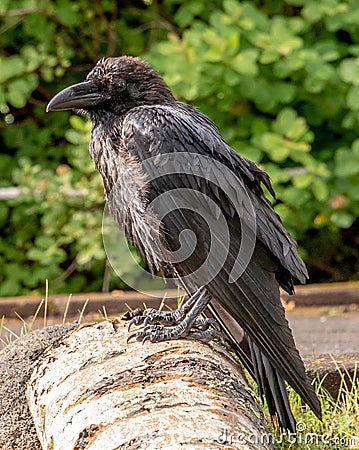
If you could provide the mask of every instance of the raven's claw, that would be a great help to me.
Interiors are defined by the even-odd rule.
[[[152,308],[148,308],[143,311],[141,315],[138,315],[132,318],[128,326],[128,332],[134,324],[137,326],[142,324],[145,326],[150,323],[162,323],[171,324],[172,322],[170,318],[177,310],[174,312],[163,312]]]
[[[136,316],[131,320],[128,329],[135,325],[143,325],[142,329],[130,335],[127,341],[128,342],[133,338],[143,343],[147,341],[156,342],[185,338],[192,338],[207,341],[211,340],[213,336],[220,336],[219,325],[217,321],[211,318],[201,319],[196,319],[204,310],[211,299],[210,295],[201,287],[198,291],[193,294],[182,307],[172,312],[165,312],[156,310],[151,308],[144,311],[142,315]],[[211,325],[214,328],[210,329]]]
[[[181,324],[173,327],[149,326],[137,332],[130,335],[127,342],[134,337],[137,341],[141,341],[143,345],[146,341],[155,342],[160,342],[179,339],[194,339],[209,342],[214,336],[223,337],[221,332],[216,329],[208,329],[211,323],[205,324],[207,325],[196,328],[198,329],[185,330]]]
[[[142,324],[143,322],[144,316],[136,316],[132,318],[128,325],[128,332],[130,332],[132,326],[135,325],[137,326]]]

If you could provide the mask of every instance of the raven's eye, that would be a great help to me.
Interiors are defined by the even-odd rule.
[[[114,85],[115,85],[117,90],[120,91],[124,91],[126,89],[127,85],[125,80],[121,78],[116,78],[114,81]]]

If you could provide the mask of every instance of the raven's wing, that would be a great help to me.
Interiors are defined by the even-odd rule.
[[[251,161],[241,156],[226,143],[211,120],[197,109],[185,104],[177,102],[177,108],[161,106],[134,108],[124,121],[123,127],[128,149],[141,159],[145,159],[160,154],[179,152],[185,152],[202,155],[213,158],[227,166],[242,179],[251,192],[253,192],[256,204],[257,235],[271,254],[279,260],[280,265],[278,277],[289,274],[302,283],[308,278],[307,270],[297,250],[297,245],[283,225],[280,218],[274,210],[271,204],[265,196],[261,187],[261,183],[265,184],[269,191],[274,195],[268,175],[262,171]],[[196,161],[190,159],[188,164],[199,168],[204,160]],[[291,294],[293,290],[286,287],[286,281],[279,278],[279,283]],[[203,177],[208,176],[208,167],[203,167]],[[231,189],[235,192],[238,186],[232,186]],[[225,178],[218,183],[226,183]],[[206,191],[210,191],[208,185]],[[217,192],[212,192],[215,196]]]
[[[203,192],[217,205],[212,208],[213,219],[217,217],[218,209],[226,216],[230,239],[228,255],[225,261],[221,261],[221,252],[211,252],[209,264],[220,265],[222,270],[205,285],[207,289],[240,325],[278,371],[320,418],[320,405],[313,388],[306,376],[304,366],[297,350],[280,301],[278,282],[292,291],[292,276],[303,282],[307,276],[306,268],[297,251],[296,244],[284,227],[263,193],[259,183],[264,182],[270,187],[269,180],[254,164],[241,157],[224,141],[211,121],[194,108],[178,103],[176,107],[170,106],[137,107],[127,115],[122,125],[122,142],[128,152],[142,162],[152,158],[156,163],[146,170],[149,175],[151,188],[155,197],[165,193],[170,190],[186,189]],[[242,196],[248,197],[256,214],[256,229],[257,237],[251,258],[241,276],[234,281],[230,279],[240,248],[242,233],[251,232],[244,226],[243,217],[249,212]],[[202,245],[196,247],[198,260],[203,261],[210,250],[210,236],[203,219],[187,213],[167,219],[167,232],[179,235],[186,227],[192,229]],[[208,159],[218,162],[235,174],[239,182],[231,184],[226,175],[214,169]],[[175,265],[185,275],[196,270],[196,258],[190,258]],[[177,173],[172,173],[170,155],[185,153]],[[217,242],[224,243],[228,237],[220,227],[216,227]],[[236,197],[243,211],[238,214],[232,202],[227,197]],[[168,175],[156,178],[156,171],[168,167]],[[221,192],[218,186],[225,188],[226,196]],[[171,211],[173,204],[167,206]]]

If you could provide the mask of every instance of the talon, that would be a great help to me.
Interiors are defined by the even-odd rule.
[[[148,315],[144,320],[143,324],[146,329],[146,327],[147,325],[153,321],[154,321],[154,316],[150,316]]]
[[[120,316],[121,320],[130,320],[134,317],[143,315],[144,310],[139,308],[137,308],[133,310],[129,310],[125,312],[125,313]]]
[[[218,331],[222,338],[223,338],[221,330],[221,328],[220,324],[216,321],[211,325],[216,329],[214,330]]]
[[[150,341],[153,342],[150,335],[145,335],[142,340],[142,345],[144,345],[146,341]]]
[[[152,323],[152,324],[156,324],[169,325],[176,322],[174,318],[174,314],[172,313],[162,312],[154,310],[152,310],[152,312],[146,315],[146,317],[144,321],[144,326],[145,326]]]
[[[133,333],[129,336],[128,337],[126,341],[127,345],[129,343],[132,338],[136,338],[136,340],[137,340],[139,333],[140,332],[136,332],[134,333]]]
[[[132,326],[134,325],[138,326],[139,325],[143,322],[144,318],[144,316],[136,316],[130,320],[128,327],[128,332],[130,332]]]

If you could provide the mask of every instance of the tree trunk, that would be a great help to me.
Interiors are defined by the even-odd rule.
[[[27,398],[40,441],[44,449],[99,449],[103,450],[130,449],[273,449],[273,437],[266,426],[262,413],[244,376],[237,363],[219,345],[187,340],[142,344],[138,342],[125,343],[128,336],[126,322],[118,320],[117,324],[105,322],[80,326],[72,332],[58,345],[49,347],[36,364],[27,386]]]

